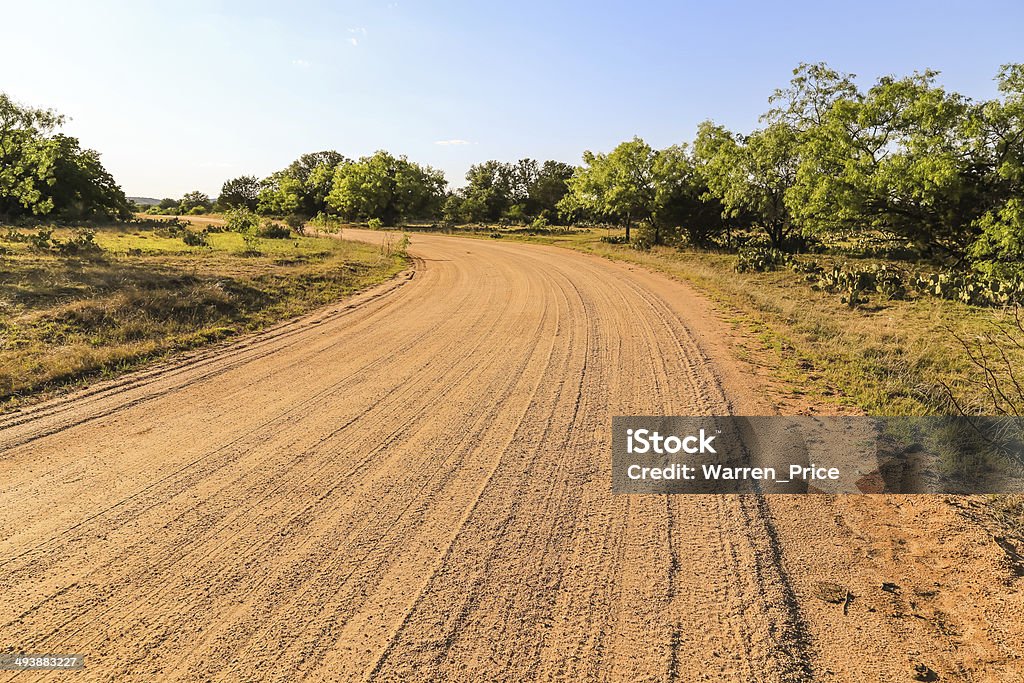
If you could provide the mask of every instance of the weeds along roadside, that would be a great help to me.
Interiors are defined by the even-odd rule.
[[[405,243],[398,240],[388,248],[325,237],[301,235],[272,221],[260,221],[249,234],[231,231],[217,223],[151,221],[88,228],[0,228],[0,410],[8,410],[56,391],[115,375],[179,351],[196,348],[302,314],[390,278],[406,267]]]

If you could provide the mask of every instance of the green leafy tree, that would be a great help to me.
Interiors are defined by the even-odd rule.
[[[1003,99],[986,102],[977,110],[970,127],[976,157],[984,160],[990,205],[974,225],[980,235],[970,248],[970,256],[976,268],[991,275],[1003,278],[1024,278],[1024,64],[1006,64],[1000,70],[996,80]]]
[[[568,191],[567,182],[575,170],[571,165],[549,160],[542,165],[534,159],[525,158],[513,163],[491,160],[471,166],[466,175],[466,185],[455,193],[455,199],[450,199],[446,216],[455,222],[493,222],[505,220],[515,223],[525,223],[536,217],[554,218],[558,211],[558,204]]]
[[[527,208],[529,215],[554,220],[558,215],[558,205],[567,193],[569,189],[568,182],[573,175],[575,169],[572,165],[554,160],[547,160],[539,169],[528,188],[528,201]]]
[[[666,237],[674,241],[684,241],[696,245],[707,245],[718,235],[726,229],[722,204],[709,195],[709,189],[699,166],[685,144],[670,147],[658,152],[652,171],[655,183],[654,209],[653,213],[654,243],[662,243]]]
[[[795,182],[799,156],[798,133],[792,126],[780,120],[746,136],[735,135],[723,127],[708,121],[700,125],[694,147],[694,154],[701,167],[712,197],[720,201],[727,215],[734,218],[746,215],[764,230],[773,246],[780,249],[788,248],[788,239],[795,233],[796,226],[786,201],[787,193]]]
[[[185,194],[179,204],[179,214],[200,213],[209,213],[212,209],[212,201],[208,195],[199,191],[194,191]]]
[[[21,106],[0,92],[0,217],[9,218],[30,215],[57,215],[75,217],[98,217],[123,218],[129,216],[131,208],[123,193],[101,164],[98,153],[91,150],[82,150],[77,139],[54,133],[64,122],[64,118],[52,111]]]
[[[56,151],[56,158],[53,167],[53,182],[48,185],[44,193],[52,203],[53,212],[64,217],[84,219],[101,218],[127,219],[133,214],[133,207],[119,186],[103,166],[98,153],[92,150],[81,150],[77,139],[58,134],[52,138]]]
[[[1000,208],[986,213],[976,222],[980,232],[979,238],[970,246],[970,255],[976,269],[989,275],[1004,279],[1015,279],[1024,278],[1024,199],[1011,198]]]
[[[6,94],[0,93],[0,215],[11,217],[26,214],[47,214],[53,209],[52,201],[46,195],[46,188],[53,178],[53,167],[56,157],[53,141],[47,136],[63,123],[63,118],[52,111],[21,106],[10,99]]]
[[[788,88],[777,89],[769,99],[769,103],[775,106],[762,118],[771,123],[783,122],[800,133],[811,131],[825,123],[825,119],[837,102],[856,99],[860,96],[854,81],[855,75],[838,72],[824,63],[807,64],[802,62],[793,72],[793,77]]]
[[[657,154],[648,144],[638,137],[634,137],[631,141],[623,142],[608,154],[596,154],[588,150],[583,155],[584,165],[577,168],[572,178],[567,181],[568,191],[558,206],[563,212],[576,215],[583,214],[594,218],[618,221],[625,226],[627,242],[630,238],[630,227],[637,221],[652,220],[655,208],[656,188],[654,174],[654,167]]]
[[[825,112],[819,125],[805,135],[796,182],[788,201],[796,216],[809,230],[840,228],[878,229],[906,239],[923,251],[962,255],[976,233],[972,225],[984,208],[983,170],[975,165],[967,132],[974,107],[964,98],[934,85],[935,72],[928,71],[905,78],[882,77],[866,94],[840,98]]]
[[[468,184],[458,192],[462,200],[461,211],[467,222],[494,222],[500,219],[516,201],[514,194],[515,176],[515,169],[513,165],[493,160],[471,166],[465,177]]]
[[[351,161],[336,151],[328,150],[304,154],[280,171],[274,173],[263,181],[257,200],[257,210],[263,215],[279,215],[300,214],[306,216],[314,216],[321,213],[329,213],[331,208],[327,198],[333,188],[334,175],[338,167],[351,163]]]
[[[332,189],[327,198],[329,206],[340,215],[348,219],[361,220],[378,219],[385,225],[394,225],[409,218],[433,216],[440,210],[445,194],[446,181],[440,171],[408,161],[404,156],[396,157],[384,151],[379,151],[373,155],[338,167],[335,172]]]
[[[244,207],[250,210],[256,210],[258,204],[261,182],[254,176],[240,176],[240,177],[228,180],[222,185],[221,191],[216,203],[219,208],[224,209],[240,208]]]

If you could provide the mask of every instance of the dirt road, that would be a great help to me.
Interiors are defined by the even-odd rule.
[[[896,681],[937,674],[941,680],[1020,681],[1023,620],[1019,565],[970,517],[973,501],[872,497],[612,496],[609,491],[609,422],[614,414],[771,413],[771,398],[730,350],[730,331],[694,291],[656,275],[567,251],[531,245],[415,235],[415,272],[365,295],[270,331],[0,419],[0,646],[15,651],[84,653],[88,667],[73,680],[576,681]],[[823,581],[849,590],[841,604],[823,601]],[[46,675],[0,672],[0,679],[30,680]]]

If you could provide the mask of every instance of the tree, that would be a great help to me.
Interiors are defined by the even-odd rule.
[[[558,203],[567,192],[567,182],[574,170],[571,165],[549,160],[542,165],[534,159],[525,158],[513,163],[491,160],[471,166],[466,175],[467,185],[458,190],[447,203],[446,217],[461,222],[494,222],[504,219],[517,224],[541,216],[549,219],[556,216]]]
[[[334,169],[340,165],[351,162],[348,158],[334,150],[327,150],[303,154],[283,170],[285,174],[299,180],[305,184],[315,175],[318,170],[325,168]]]
[[[762,119],[772,123],[782,122],[802,133],[820,127],[836,102],[859,98],[859,93],[854,82],[855,75],[838,72],[823,62],[813,64],[801,63],[794,71],[789,88],[777,89],[769,99],[769,103],[775,105]]]
[[[684,237],[689,244],[706,245],[726,227],[721,203],[709,195],[709,189],[700,168],[685,144],[667,148],[658,152],[652,171],[655,181],[653,224],[655,231],[653,243],[662,243],[666,234],[675,239]]]
[[[20,106],[9,98],[6,94],[0,93],[0,215],[8,217],[26,214],[47,214],[54,208],[44,195],[44,190],[52,177],[52,167],[55,156],[52,143],[47,137],[52,131],[63,123],[64,118],[51,111]]]
[[[572,178],[567,181],[568,191],[559,206],[561,210],[570,213],[584,213],[600,218],[616,220],[624,224],[626,231],[626,240],[630,240],[630,228],[636,220],[652,220],[656,190],[653,169],[657,152],[637,136],[630,141],[621,143],[610,154],[595,154],[588,150],[583,155],[584,165],[577,168]]]
[[[500,219],[516,201],[513,193],[515,182],[515,168],[510,164],[494,160],[490,160],[479,164],[472,165],[465,175],[467,185],[458,192],[461,199],[461,212],[467,222],[494,222]]]
[[[212,210],[212,201],[208,195],[199,191],[194,191],[185,194],[179,204],[179,213],[183,215],[190,213],[206,213]]]
[[[528,213],[532,216],[539,216],[552,220],[557,216],[559,203],[568,192],[568,182],[574,172],[574,166],[559,161],[547,160],[540,168],[528,189]]]
[[[260,181],[254,176],[240,176],[240,177],[228,180],[222,185],[221,191],[216,203],[221,209],[246,208],[253,211],[257,208],[261,186]]]
[[[283,169],[274,173],[262,181],[257,202],[258,212],[265,215],[278,215],[299,214],[310,216],[331,211],[327,198],[332,189],[335,172],[338,167],[352,162],[336,151],[327,150],[304,154]]]
[[[99,154],[93,150],[81,150],[77,139],[58,134],[53,137],[57,152],[53,167],[53,181],[44,192],[52,203],[53,212],[64,217],[81,219],[104,218],[126,219],[132,217],[133,207],[119,186],[102,165]]]
[[[980,234],[977,240],[970,248],[970,255],[976,268],[996,277],[1024,279],[1024,64],[1008,64],[1001,67],[996,81],[1004,99],[987,102],[977,109],[970,125],[975,155],[983,161],[989,181],[986,187],[989,203],[986,212],[975,221],[974,227]]]
[[[967,134],[974,107],[966,98],[933,85],[936,73],[928,71],[905,78],[882,77],[867,93],[837,100],[822,118],[821,123],[805,135],[795,186],[788,197],[796,217],[810,230],[848,228],[881,230],[909,240],[924,253],[940,252],[961,258],[976,232],[972,225],[985,208],[985,167],[976,163]]]
[[[28,215],[56,215],[80,218],[90,217],[124,218],[130,215],[130,207],[121,189],[101,164],[99,154],[91,150],[82,150],[77,139],[53,132],[64,123],[63,117],[51,111],[22,106],[11,100],[6,94],[0,93],[0,217],[9,218]]]
[[[787,193],[795,181],[799,155],[797,130],[783,121],[773,123],[744,137],[735,135],[723,127],[707,121],[700,125],[694,147],[695,156],[702,167],[711,195],[721,202],[728,216],[737,217],[747,214],[762,227],[775,248],[784,249],[796,228],[786,200]]]
[[[379,151],[372,155],[338,167],[335,172],[332,189],[327,198],[329,206],[345,218],[357,220],[379,219],[384,225],[393,225],[410,218],[431,216],[437,213],[445,196],[446,181],[440,171],[408,161],[404,156],[396,157],[384,151]]]

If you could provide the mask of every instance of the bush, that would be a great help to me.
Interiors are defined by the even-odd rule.
[[[203,231],[198,231],[184,230],[181,236],[184,243],[188,246],[208,246],[207,232]]]
[[[39,229],[36,233],[28,238],[30,243],[35,250],[42,251],[47,251],[52,248],[51,240],[53,229]]]
[[[367,223],[368,228],[374,230],[380,230],[383,226],[383,222],[378,218],[374,217],[369,219]]]
[[[999,279],[968,273],[947,272],[919,275],[914,282],[916,288],[922,293],[949,300],[955,300],[978,306],[1001,306],[1024,303],[1024,278],[1015,278]]]
[[[189,223],[176,217],[168,221],[158,221],[156,224],[156,234],[162,237],[172,238],[183,237],[184,233],[189,231],[188,229]]]
[[[103,250],[95,241],[95,231],[84,229],[75,231],[72,237],[63,241],[53,237],[53,228],[41,228],[32,234],[24,234],[10,228],[3,239],[10,242],[28,243],[34,251],[69,256],[93,256],[101,254]]]
[[[287,226],[269,220],[265,220],[257,234],[261,237],[269,239],[287,239],[291,237],[291,231]]]
[[[654,236],[655,234],[653,227],[646,225],[636,230],[636,236],[630,245],[634,249],[641,251],[648,251],[654,246],[655,242]]]
[[[977,221],[982,233],[971,247],[970,253],[975,269],[991,277],[1009,280],[1024,278],[1024,200],[1013,198],[998,212],[990,212]]]
[[[746,247],[739,250],[735,270],[739,272],[768,272],[777,270],[786,266],[792,260],[789,255],[777,249],[757,246],[758,247]]]
[[[260,219],[255,213],[244,207],[231,210],[227,214],[226,226],[228,230],[242,234],[242,235],[249,234],[255,235],[259,227]]]
[[[306,216],[298,214],[290,214],[283,219],[285,223],[291,230],[300,235],[304,234],[305,226],[308,219]]]

